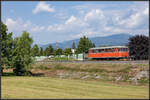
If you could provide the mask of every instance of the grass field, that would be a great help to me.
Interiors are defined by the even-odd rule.
[[[30,99],[43,98],[87,98],[131,98],[143,98],[148,99],[148,86],[142,86],[124,85],[114,84],[109,82],[91,81],[80,80],[70,79],[63,79],[47,77],[27,77],[21,76],[23,77],[9,76],[2,76],[2,97],[3,99],[12,98],[22,98],[27,99],[32,98]]]

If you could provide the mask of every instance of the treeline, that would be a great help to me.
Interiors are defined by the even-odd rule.
[[[71,48],[65,48],[64,50],[60,48],[56,49],[54,49],[52,45],[49,45],[44,51],[42,47],[39,48],[37,44],[35,44],[32,49],[31,52],[32,50],[32,55],[33,57],[38,56],[49,56],[54,55],[52,56],[63,55],[72,55],[73,52],[72,52]],[[75,51],[76,54],[81,53],[88,53],[89,48],[95,47],[95,44],[90,41],[86,36],[83,36],[82,38],[81,36],[78,46]]]
[[[52,56],[63,55],[72,55],[72,51],[71,48],[65,48],[64,50],[60,48],[56,49],[54,49],[52,45],[50,45],[47,47],[46,48],[44,51],[42,47],[39,48],[37,44],[35,44],[31,50],[32,54],[33,57],[38,56],[50,56],[54,55]]]

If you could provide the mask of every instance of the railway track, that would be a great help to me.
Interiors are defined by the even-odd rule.
[[[121,64],[129,64],[127,63],[132,64],[149,64],[149,60],[143,60],[129,61],[90,61],[85,60],[81,61],[38,61],[36,62],[49,63],[53,62],[60,63],[113,63],[116,64],[114,63],[118,64],[116,63]]]

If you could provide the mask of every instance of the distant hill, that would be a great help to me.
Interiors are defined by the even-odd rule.
[[[119,34],[117,34],[108,36],[100,37],[95,37],[89,38],[92,42],[93,43],[97,46],[95,47],[98,47],[104,45],[109,46],[107,45],[112,46],[120,45],[118,46],[126,45],[128,42],[129,37],[133,36],[132,35],[123,33]],[[72,40],[61,42],[63,43],[57,43],[58,47],[63,49],[67,48],[71,48],[72,46],[73,41],[75,42],[75,44],[76,48],[80,39],[74,39],[76,40]],[[42,47],[44,49],[48,46],[50,45],[48,44],[44,45],[39,45],[39,47]],[[56,43],[51,43],[51,45],[54,47],[52,48],[56,48]]]

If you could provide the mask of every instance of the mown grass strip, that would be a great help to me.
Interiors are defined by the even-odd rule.
[[[2,77],[2,98],[27,98],[25,99],[34,98],[148,98],[148,87],[144,86],[139,86],[125,85],[121,85],[103,82],[93,81],[85,81],[81,80],[65,79],[52,78],[44,77],[27,77],[21,76],[23,77]]]

